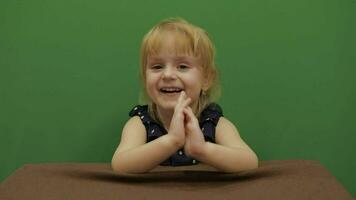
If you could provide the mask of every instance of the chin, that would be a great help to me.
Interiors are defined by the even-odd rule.
[[[177,101],[165,101],[167,102],[159,103],[157,104],[156,102],[156,106],[162,108],[160,109],[169,110],[174,110],[177,103]]]

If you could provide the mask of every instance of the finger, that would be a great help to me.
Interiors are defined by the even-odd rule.
[[[184,91],[182,91],[180,96],[179,101],[176,106],[178,110],[179,109],[182,109],[188,106],[191,101],[191,98],[187,97]]]
[[[183,111],[185,118],[185,120],[186,122],[190,120],[191,116],[190,118],[188,108],[184,108]]]
[[[189,107],[189,105],[191,102],[192,101],[190,97],[187,97],[182,103],[182,107],[184,108]]]
[[[191,120],[195,117],[191,110],[189,106],[184,109],[184,113],[188,121],[193,121]]]
[[[195,115],[192,113],[192,111],[190,107],[187,107],[186,110],[186,112],[190,119],[191,118]]]
[[[183,90],[179,93],[184,96],[186,95],[186,94],[184,90]]]
[[[187,107],[187,110],[190,118],[196,123],[198,123],[198,121],[196,117],[191,108],[192,107]]]
[[[175,111],[176,110],[181,107],[182,102],[184,99],[184,95],[186,94],[182,93],[185,91],[182,91],[179,96],[177,103],[175,107]]]
[[[184,109],[185,121],[185,127],[189,128],[188,129],[188,130],[192,130],[187,132],[188,134],[193,132],[190,131],[197,132],[197,129],[201,130],[200,129],[200,127],[198,122],[191,108],[189,107],[188,107]]]
[[[189,108],[191,108],[189,106],[187,107],[185,107],[183,111],[184,113],[190,117],[192,117],[192,113]],[[193,113],[193,115],[194,115],[194,114]]]
[[[182,102],[185,98],[185,94],[184,91],[182,91],[179,96],[178,101],[178,102]]]

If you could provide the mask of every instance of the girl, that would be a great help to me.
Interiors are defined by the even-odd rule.
[[[169,19],[159,23],[150,30],[143,39],[141,50],[141,77],[143,81],[144,91],[148,105],[134,107],[130,113],[131,118],[127,122],[123,129],[120,143],[112,159],[112,167],[114,171],[129,173],[141,173],[149,171],[159,164],[172,166],[187,165],[192,165],[202,162],[212,166],[224,172],[235,172],[252,169],[258,167],[258,160],[256,155],[245,142],[241,139],[237,130],[233,124],[223,116],[222,110],[219,105],[213,103],[218,84],[217,73],[214,60],[215,52],[213,45],[206,32],[182,19]]]

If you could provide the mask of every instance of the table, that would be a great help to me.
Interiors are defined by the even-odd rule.
[[[290,199],[319,199],[326,200],[331,199],[346,200],[353,199],[350,193],[344,189],[340,183],[317,161],[309,160],[277,160],[273,161],[260,161],[259,168],[239,173],[222,173],[209,166],[202,164],[191,166],[172,167],[160,166],[145,174],[121,174],[112,171],[109,163],[58,163],[36,164],[27,164],[17,170],[0,184],[0,200],[25,199],[47,200],[80,199],[90,200],[107,199],[167,199],[171,200],[180,199],[208,200],[217,199],[237,199],[241,200],[268,199]]]

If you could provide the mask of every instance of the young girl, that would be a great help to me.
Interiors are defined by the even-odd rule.
[[[152,28],[143,39],[141,50],[141,75],[143,82],[144,90],[148,105],[134,107],[130,113],[131,117],[124,126],[121,137],[121,141],[112,159],[112,167],[114,171],[129,173],[141,173],[149,171],[158,165],[178,166],[183,165],[192,165],[202,162],[224,172],[235,172],[252,169],[258,167],[258,160],[256,155],[245,142],[241,139],[237,130],[233,124],[223,116],[222,110],[219,105],[213,103],[214,93],[217,89],[217,73],[214,60],[215,52],[213,45],[206,32],[202,29],[189,23],[182,19],[170,19],[161,22]]]

